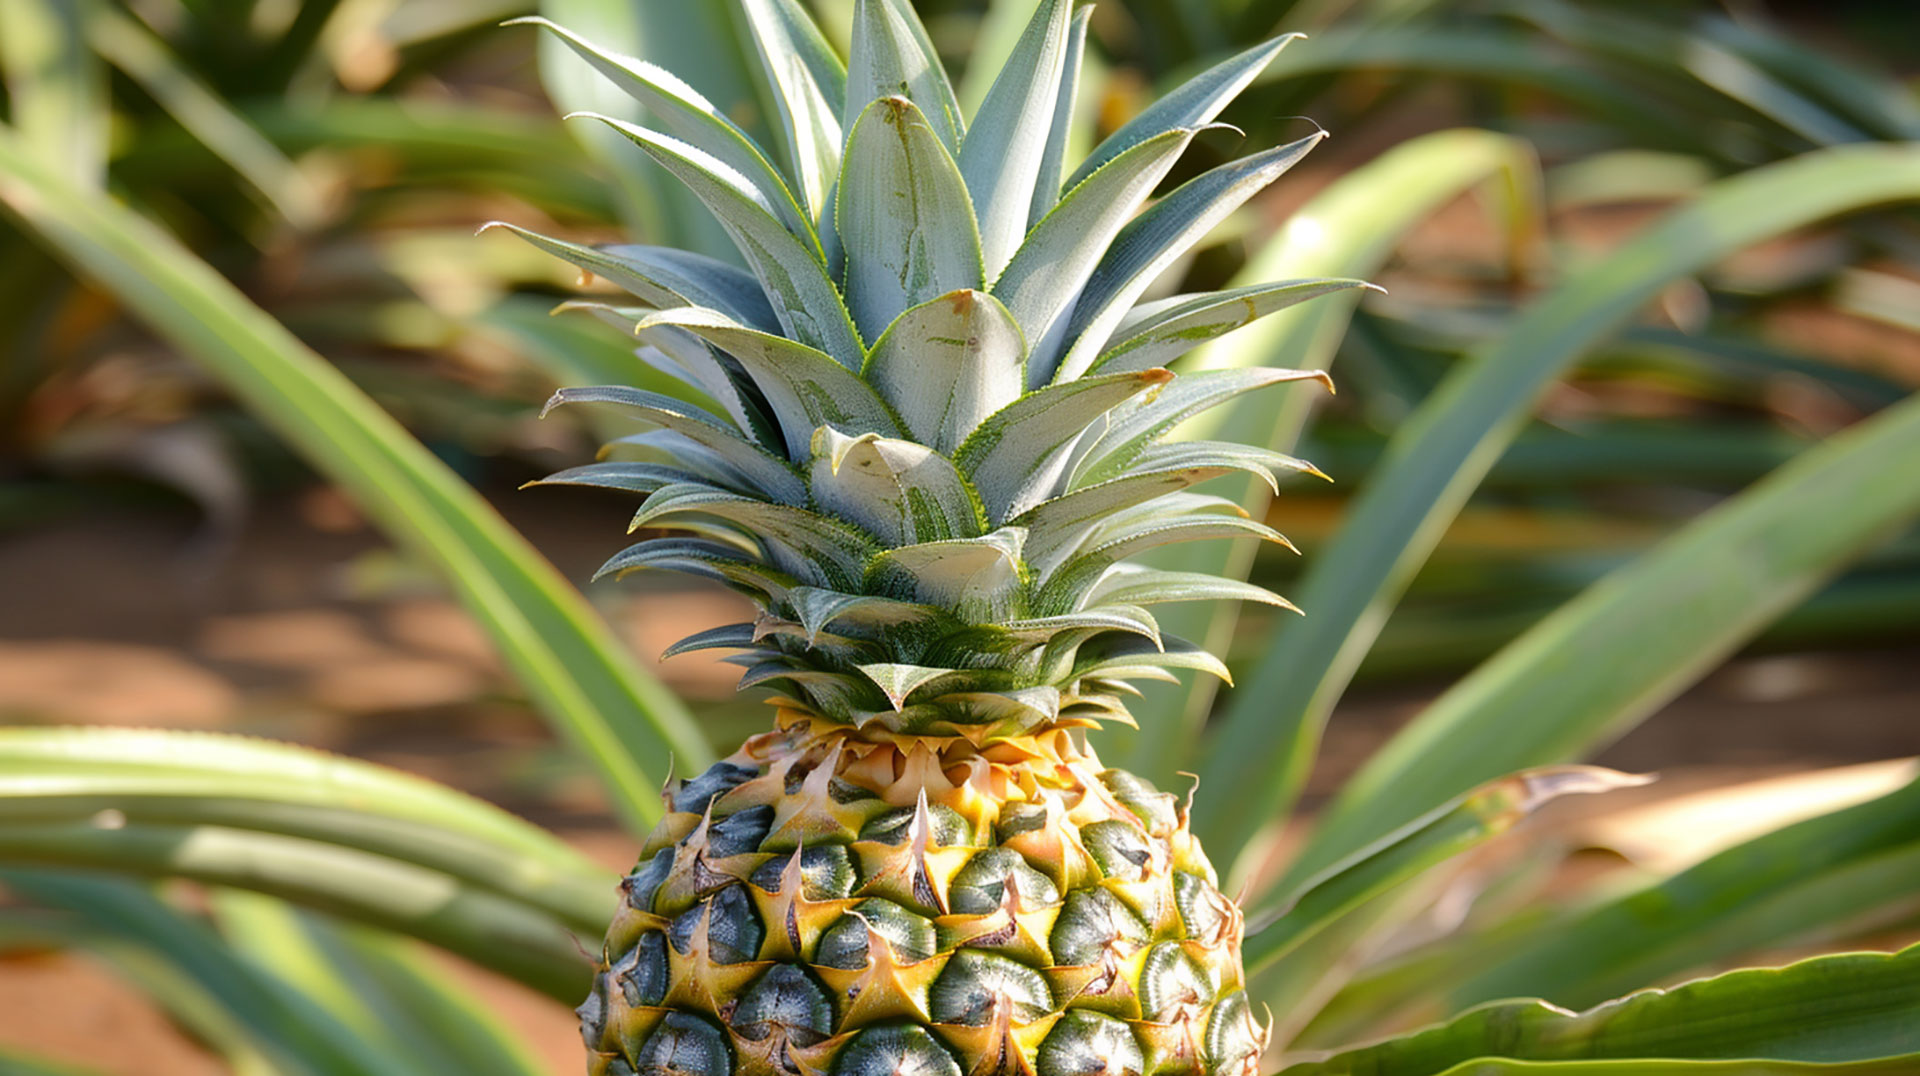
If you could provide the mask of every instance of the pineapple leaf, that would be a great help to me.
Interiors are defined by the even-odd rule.
[[[1228,402],[1245,393],[1276,384],[1304,380],[1328,381],[1325,372],[1256,367],[1204,371],[1177,376],[1152,399],[1109,415],[1107,431],[1089,445],[1075,472],[1074,486],[1085,486],[1118,476],[1144,450],[1182,422],[1209,409]]]
[[[859,671],[877,686],[896,709],[904,708],[910,696],[924,689],[940,689],[935,686],[940,684],[946,690],[964,690],[979,678],[979,674],[961,670],[896,663],[873,663],[859,666]]]
[[[1044,576],[1035,605],[1039,610],[1070,610],[1084,605],[1086,595],[1112,565],[1151,549],[1179,542],[1254,537],[1293,549],[1283,535],[1262,523],[1230,514],[1186,516],[1149,517],[1126,525],[1098,530],[1077,555],[1065,560],[1059,568]]]
[[[862,374],[895,409],[913,437],[943,453],[953,454],[982,421],[1020,398],[1024,391],[1025,340],[1017,322],[998,300],[982,292],[963,290],[947,294],[902,313],[875,344]]]
[[[1000,524],[1040,502],[1065,470],[1071,448],[1084,429],[1114,407],[1140,393],[1161,388],[1174,377],[1162,369],[1090,379],[1050,386],[1026,395],[994,413],[978,426],[955,453],[955,461],[970,478],[983,499],[990,522]]]
[[[788,606],[808,633],[814,636],[842,619],[851,623],[851,631],[874,632],[939,617],[939,610],[932,607],[873,595],[848,594],[812,587],[796,587],[788,597]]]
[[[924,445],[868,433],[851,438],[825,425],[813,435],[811,486],[814,500],[822,509],[855,523],[893,545],[977,536],[986,530],[977,498],[952,462]]]
[[[985,266],[989,276],[997,275],[1014,255],[1027,228],[1033,193],[1043,160],[1066,60],[1072,0],[1041,0],[1010,58],[989,90],[960,147],[959,165],[979,216]]]
[[[1026,535],[1022,528],[1005,527],[980,537],[917,544],[885,550],[872,560],[867,575],[873,589],[903,592],[911,601],[950,610],[966,622],[994,622],[1006,619],[1016,606],[1024,585],[1021,551]]]
[[[783,226],[774,212],[730,169],[697,148],[658,133],[609,117],[596,117],[628,137],[693,190],[724,225],[766,289],[782,328],[793,339],[828,353],[849,367],[857,366],[865,352],[835,284],[829,276],[817,235],[795,236]]]
[[[1075,631],[1117,631],[1139,635],[1152,641],[1157,648],[1161,643],[1161,635],[1156,621],[1147,610],[1136,605],[1108,601],[1098,606],[1063,614],[1010,621],[1001,625],[1001,629],[1015,636],[1044,641],[1062,632]]]
[[[738,0],[778,107],[789,156],[791,173],[812,221],[826,234],[832,194],[837,176],[842,142],[840,117],[845,108],[846,70],[809,15],[793,0]]]
[[[756,626],[751,623],[736,623],[713,628],[687,636],[666,649],[659,657],[663,661],[686,653],[709,649],[748,649],[757,641]]]
[[[893,96],[874,101],[861,113],[850,134],[838,192],[837,221],[847,258],[846,299],[858,328],[870,340],[881,333],[901,312],[951,291],[984,287],[981,247],[974,208],[956,164],[923,113],[908,98]]]
[[[1196,132],[1191,128],[1172,131],[1136,146],[1066,194],[1052,212],[1036,226],[990,289],[1009,308],[1031,343],[1026,380],[1031,388],[1047,384],[1052,377],[1073,305],[1111,243],[1187,147]]]
[[[631,546],[611,558],[596,571],[593,578],[597,580],[611,576],[617,579],[638,570],[666,570],[712,580],[744,594],[764,605],[773,605],[784,601],[791,590],[801,584],[793,577],[761,563],[734,546],[704,538],[677,537],[651,539]]]
[[[1128,469],[1125,474],[1047,500],[1012,520],[1030,530],[1025,556],[1030,566],[1043,574],[1055,567],[1060,559],[1070,554],[1094,528],[1112,519],[1113,514],[1237,470],[1252,472],[1271,484],[1274,478],[1259,459],[1229,452],[1210,451],[1193,453],[1177,453]]]
[[[715,518],[736,526],[763,544],[776,568],[816,585],[838,586],[857,579],[874,550],[872,540],[856,528],[829,517],[790,505],[772,503],[696,483],[669,486],[653,494],[633,518],[630,530],[649,525],[681,526],[681,516],[696,515]]]
[[[711,102],[677,76],[653,63],[607,50],[542,17],[530,16],[507,21],[506,25],[535,25],[550,31],[570,49],[633,98],[674,135],[731,167],[762,195],[791,232],[802,235],[814,227],[785,180],[756,143]]]
[[[1274,312],[1330,293],[1357,288],[1378,288],[1357,279],[1321,278],[1261,284],[1210,293],[1183,295],[1136,306],[1122,320],[1087,372],[1094,374],[1166,366],[1200,344],[1232,332]]]
[[[1158,644],[1135,635],[1109,633],[1080,645],[1074,658],[1072,675],[1076,678],[1155,679],[1150,670],[1181,668],[1205,672],[1231,684],[1232,678],[1227,666],[1209,651],[1191,642],[1171,636],[1164,636]]]
[[[610,403],[635,412],[645,420],[681,436],[706,449],[753,484],[754,489],[778,501],[794,502],[805,499],[804,482],[788,463],[743,440],[738,432],[723,425],[719,418],[670,397],[624,386],[570,387],[557,391],[546,406],[548,410],[560,405],[582,403]]]
[[[588,274],[605,278],[659,310],[692,305],[722,310],[742,323],[775,332],[781,324],[764,290],[750,273],[699,254],[662,247],[637,245],[586,246],[551,237],[505,222],[495,221],[482,227],[483,231],[502,227],[534,246],[579,267]]]
[[[1102,166],[1138,144],[1174,129],[1209,124],[1272,60],[1291,41],[1306,36],[1295,32],[1257,45],[1205,71],[1149,106],[1099,144],[1068,180],[1069,187],[1079,184]]]
[[[1189,601],[1253,601],[1299,612],[1294,604],[1278,594],[1254,584],[1203,573],[1170,571],[1129,564],[1115,565],[1087,595],[1087,602],[1145,605]]]
[[[886,404],[854,373],[823,352],[781,336],[750,330],[717,311],[691,307],[659,312],[640,324],[641,331],[666,325],[692,334],[729,354],[744,367],[771,406],[791,459],[805,459],[809,452],[812,431],[822,425],[835,425],[897,437],[900,431]]]
[[[593,463],[566,469],[524,484],[522,488],[555,485],[574,485],[650,494],[668,485],[692,482],[708,482],[709,478],[678,467],[649,462],[631,461]]]
[[[1077,301],[1065,335],[1071,345],[1055,376],[1057,380],[1071,379],[1087,371],[1142,292],[1231,213],[1297,163],[1326,136],[1321,133],[1216,168],[1182,185],[1125,225],[1105,251]]]
[[[920,20],[908,0],[856,0],[850,67],[848,72],[844,124],[852,131],[860,114],[874,101],[890,95],[901,95],[914,102],[949,153],[957,154],[965,131],[965,123],[950,80]]]
[[[757,446],[777,452],[782,448],[776,421],[766,413],[749,372],[734,356],[716,352],[697,336],[669,324],[647,324],[651,312],[634,324],[633,333],[650,346],[639,349],[641,359],[688,382],[719,404]]]
[[[1035,185],[1027,225],[1030,229],[1058,204],[1062,192],[1066,153],[1072,133],[1080,73],[1083,65],[1093,6],[1088,5],[1077,9],[1071,24],[1069,41],[1052,122]]]

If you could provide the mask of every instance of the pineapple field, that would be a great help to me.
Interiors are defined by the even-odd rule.
[[[0,0],[0,220],[8,348],[0,395],[0,1073],[535,1076],[1467,1076],[1471,1074],[1920,1074],[1920,216],[1920,93],[1908,41],[1920,18],[1890,7],[1108,0],[216,0]]]

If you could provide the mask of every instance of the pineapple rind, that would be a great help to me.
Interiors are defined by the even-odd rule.
[[[891,1071],[990,1073],[1252,1076],[1266,1036],[1246,1006],[1240,968],[1241,918],[1188,829],[1185,807],[1136,776],[1104,768],[1071,728],[1058,726],[1018,735],[929,737],[851,728],[787,706],[779,725],[666,797],[669,810],[630,877],[581,1021],[597,1072],[872,1076]]]

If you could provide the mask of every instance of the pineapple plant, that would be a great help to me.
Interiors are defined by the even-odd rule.
[[[739,0],[780,109],[784,164],[673,74],[537,20],[640,103],[663,131],[600,115],[700,197],[736,242],[750,271],[685,251],[636,245],[581,246],[517,229],[527,239],[632,292],[636,303],[573,302],[638,335],[642,359],[687,384],[684,400],[622,386],[563,389],[554,403],[610,403],[643,421],[597,461],[546,479],[644,494],[632,526],[648,533],[605,565],[603,576],[660,568],[716,580],[753,600],[758,618],[691,636],[668,653],[723,647],[745,671],[740,685],[773,690],[774,726],[707,771],[676,783],[623,893],[581,1021],[594,1075],[780,1073],[1075,1076],[1254,1072],[1266,1033],[1243,988],[1241,915],[1191,834],[1179,798],[1099,761],[1084,734],[1104,722],[1128,722],[1130,682],[1227,669],[1197,645],[1161,634],[1150,608],[1179,600],[1287,601],[1242,581],[1139,567],[1130,558],[1173,541],[1283,537],[1224,498],[1189,488],[1237,472],[1272,483],[1312,465],[1260,447],[1168,438],[1183,420],[1246,392],[1326,375],[1279,368],[1169,372],[1183,352],[1265,314],[1360,282],[1318,278],[1142,301],[1152,283],[1222,220],[1302,158],[1321,134],[1226,163],[1150,200],[1183,152],[1286,42],[1265,42],[1203,72],[1121,127],[1067,174],[1068,129],[1089,10],[1043,0],[976,114],[968,119],[907,0],[860,0],[846,66],[792,0]]]

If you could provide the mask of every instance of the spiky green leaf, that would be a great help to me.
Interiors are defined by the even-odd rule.
[[[1024,392],[1025,339],[1013,317],[996,298],[979,291],[954,291],[902,313],[876,343],[862,374],[893,407],[914,438],[950,455],[990,416],[1018,400]]]
[[[1009,262],[1027,230],[1033,193],[1046,152],[1048,136],[1066,60],[1072,0],[1041,0],[1007,63],[998,73],[960,147],[958,162],[979,218],[985,268],[989,277],[997,276]]]
[[[860,114],[875,100],[895,94],[915,103],[949,153],[958,154],[966,124],[946,71],[909,0],[856,0],[850,62],[848,71],[844,125],[851,131]]]
[[[1067,349],[1054,376],[1059,380],[1076,378],[1090,369],[1144,290],[1234,211],[1300,161],[1326,136],[1318,134],[1220,166],[1182,185],[1125,225],[1108,247],[1077,300],[1066,331]]]
[[[837,220],[847,259],[846,296],[856,324],[869,340],[878,337],[902,312],[954,290],[984,288],[981,247],[973,203],[954,160],[921,110],[906,97],[890,96],[875,101],[861,113],[850,134],[838,192]]]

